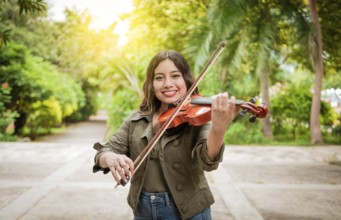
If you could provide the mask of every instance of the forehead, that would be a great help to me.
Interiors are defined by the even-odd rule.
[[[156,67],[154,71],[155,74],[162,73],[166,73],[170,72],[179,71],[178,69],[172,60],[168,59],[164,59],[166,60],[161,61]]]

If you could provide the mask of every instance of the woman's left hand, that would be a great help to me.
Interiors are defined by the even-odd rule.
[[[214,96],[212,98],[211,113],[212,129],[216,131],[225,131],[230,123],[231,123],[238,113],[239,112],[239,108],[236,104],[236,100],[234,96],[233,96],[229,99],[228,93],[224,92],[226,93],[221,93]]]

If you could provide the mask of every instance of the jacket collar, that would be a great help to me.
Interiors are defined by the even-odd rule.
[[[146,138],[148,141],[149,142],[153,137],[154,136],[152,128],[152,114],[144,115],[140,115],[142,114],[138,111],[137,111],[132,115],[131,120],[132,121],[136,122],[141,120],[145,120],[147,123],[148,124],[144,131],[142,133],[140,137],[141,139]]]
[[[152,114],[144,115],[143,115],[138,111],[137,111],[132,115],[131,120],[134,121],[138,121],[142,119],[146,119],[148,122],[152,122]]]
[[[136,113],[132,115],[131,120],[133,121],[146,120],[148,123],[148,125],[144,131],[141,135],[140,138],[145,138],[149,141],[147,142],[151,141],[151,140],[155,134],[154,134],[152,126],[152,114],[145,115],[141,115],[141,113],[137,111]],[[173,140],[177,138],[183,131],[187,124],[183,124],[179,126],[178,127],[169,129],[165,131],[167,132],[163,135],[167,137],[164,141],[168,142]],[[163,139],[165,138],[160,138]]]

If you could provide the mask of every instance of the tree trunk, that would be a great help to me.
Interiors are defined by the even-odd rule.
[[[269,83],[268,68],[264,67],[260,74],[261,94],[262,102],[267,105],[268,109],[270,109],[269,87]],[[261,119],[261,122],[264,136],[269,140],[273,140],[273,135],[271,127],[270,117],[270,113],[263,119]]]
[[[320,120],[321,98],[322,82],[323,76],[323,72],[322,43],[322,39],[320,25],[319,21],[316,7],[315,0],[309,0],[309,6],[311,13],[311,15],[314,31],[316,35],[316,39],[314,39],[317,45],[316,57],[315,66],[315,84],[313,97],[311,109],[310,120],[310,127],[311,143],[315,145],[319,144],[323,144],[320,125]]]
[[[23,134],[22,133],[22,130],[26,123],[27,118],[27,114],[22,112],[19,112],[19,117],[14,121],[15,131],[14,129],[14,134],[19,135]]]

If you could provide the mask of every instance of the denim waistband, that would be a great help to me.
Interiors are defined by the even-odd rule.
[[[173,204],[173,199],[171,193],[167,192],[161,192],[153,193],[142,191],[141,194],[141,199],[146,199],[150,200],[151,203],[164,201],[165,202],[167,206],[169,206]]]

